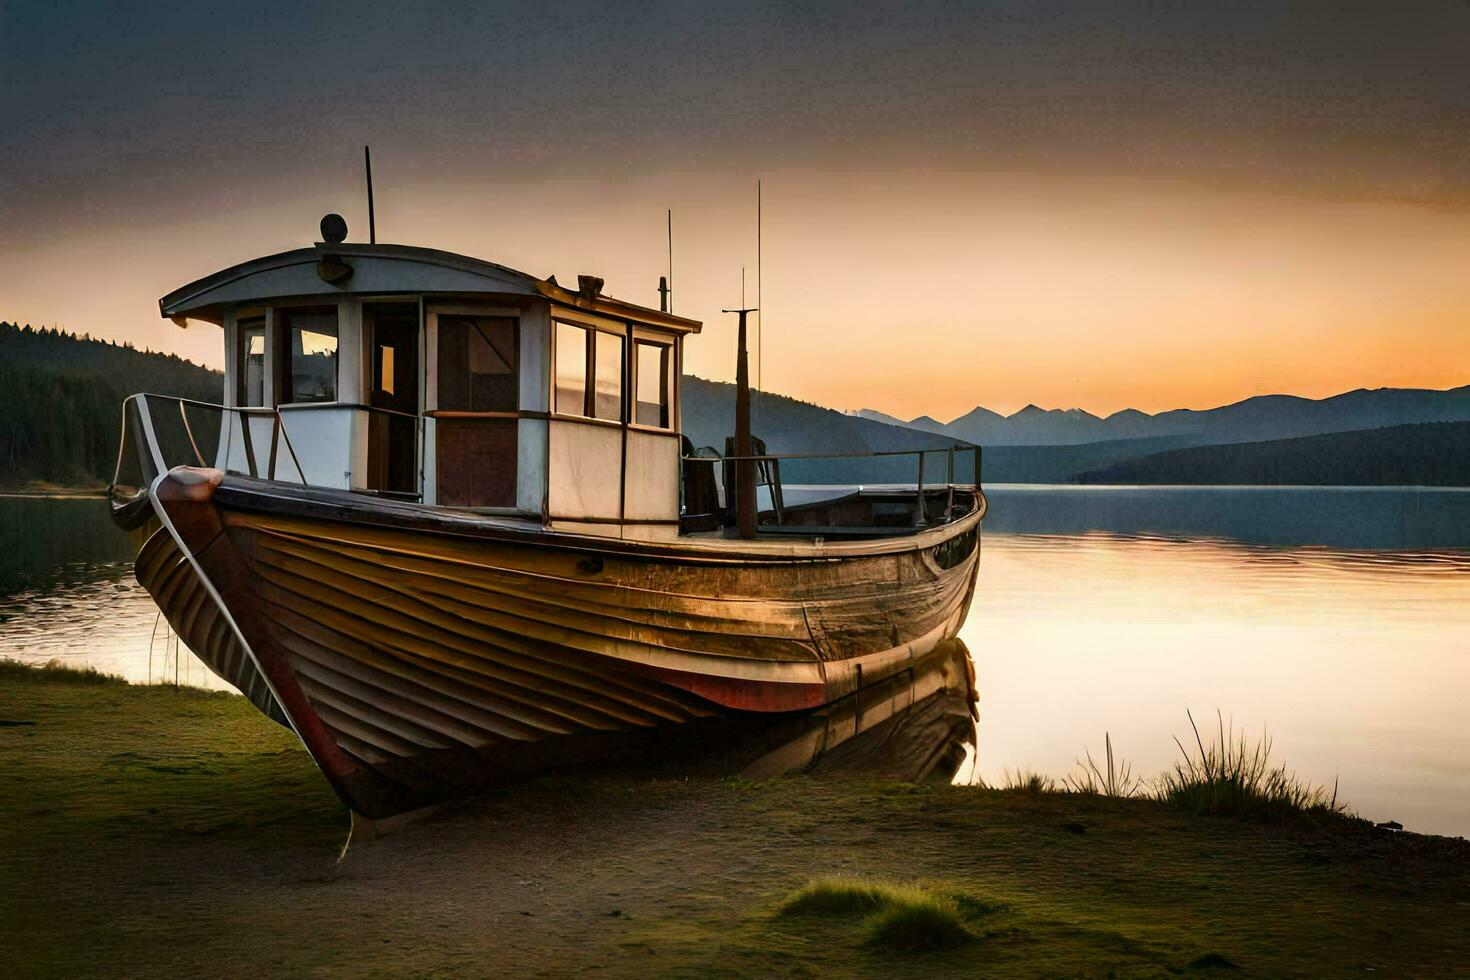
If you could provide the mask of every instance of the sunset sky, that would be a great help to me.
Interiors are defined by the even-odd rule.
[[[756,293],[755,180],[765,181],[762,386],[826,405],[950,419],[978,404],[1009,413],[1029,403],[1094,411],[1207,407],[1270,391],[1319,396],[1359,387],[1470,384],[1470,9],[1460,4],[1258,4],[1207,13],[1158,4],[761,4],[515,5],[367,3],[331,6],[163,4],[125,11],[106,4],[8,2],[0,7],[0,319],[60,325],[220,364],[219,331],[201,323],[182,331],[155,314],[163,292],[229,264],[314,241],[322,213],[341,211],[354,239],[367,238],[360,146],[373,145],[380,240],[452,249],[565,281],[600,274],[610,294],[655,306],[665,262],[664,208],[675,210],[675,311],[707,322],[687,357],[690,372],[725,379],[733,373],[733,320],[718,311]]]

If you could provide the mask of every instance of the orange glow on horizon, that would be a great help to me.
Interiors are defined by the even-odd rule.
[[[1454,387],[1470,380],[1470,214],[1388,202],[1343,202],[1276,194],[1229,192],[1168,181],[908,172],[866,174],[795,171],[765,174],[762,387],[838,409],[868,407],[906,418],[927,414],[946,421],[979,405],[1008,414],[1029,403],[1106,414],[1122,409],[1209,408],[1266,392],[1321,397],[1360,387]],[[740,266],[747,268],[747,300],[755,304],[754,177],[677,175],[622,182],[556,181],[447,187],[432,184],[379,186],[378,238],[464,252],[565,282],[584,272],[605,277],[608,293],[657,308],[656,279],[665,272],[664,207],[674,208],[676,312],[705,320],[705,331],[687,346],[686,371],[726,381],[733,373],[734,319],[718,312],[739,300]],[[287,200],[225,212],[204,208],[188,226],[150,227],[135,222],[0,249],[0,318],[61,326],[220,365],[219,331],[201,323],[182,331],[157,316],[157,297],[186,282],[251,257],[309,244],[325,211],[344,212],[357,240],[367,228],[355,187],[327,199]]]

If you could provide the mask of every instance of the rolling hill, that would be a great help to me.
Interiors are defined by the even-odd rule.
[[[784,396],[760,392],[752,392],[752,430],[765,441],[769,453],[863,453],[931,449],[965,444],[960,440],[917,429],[854,416]],[[734,385],[687,376],[683,377],[681,418],[683,431],[695,447],[711,446],[724,455],[726,438],[734,433]],[[888,459],[785,461],[782,465],[783,481],[792,483],[914,482],[917,469],[916,456]],[[940,454],[927,460],[924,479],[934,482],[943,478],[945,462]],[[958,461],[964,481],[971,478],[967,454]]]

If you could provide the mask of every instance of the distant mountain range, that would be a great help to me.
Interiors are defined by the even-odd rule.
[[[1462,460],[1470,453],[1470,425],[1423,427],[1420,423],[1470,423],[1470,386],[1440,391],[1416,389],[1359,390],[1319,400],[1278,395],[1258,397],[1207,411],[1179,410],[1152,415],[1129,410],[1101,418],[1079,410],[1049,411],[1032,406],[1007,417],[980,407],[945,424],[927,416],[905,421],[871,411],[847,414],[784,396],[753,393],[753,428],[771,453],[834,453],[838,458],[784,461],[780,470],[785,483],[913,483],[919,474],[916,455],[842,459],[842,454],[907,453],[920,449],[941,450],[925,456],[924,481],[937,484],[948,477],[947,447],[957,447],[955,479],[972,480],[970,443],[984,446],[984,483],[1167,482],[1455,482],[1461,471],[1436,464],[1435,459]],[[144,390],[219,401],[222,374],[173,356],[55,331],[0,323],[0,487],[38,482],[95,486],[107,482],[116,456],[121,402],[125,395]],[[710,446],[722,453],[734,427],[734,386],[685,376],[682,389],[682,427],[694,447]],[[1354,438],[1314,441],[1302,437],[1355,432]]]
[[[1360,389],[1320,400],[1286,395],[1257,396],[1231,405],[1201,411],[1182,409],[1151,415],[1130,408],[1102,418],[1079,409],[1045,410],[1031,404],[1009,417],[978,407],[946,424],[925,416],[906,421],[868,409],[859,410],[854,416],[991,446],[1066,446],[1113,440],[1171,437],[1196,446],[1269,440],[1426,422],[1470,421],[1470,385],[1442,391],[1429,389]]]
[[[776,395],[754,393],[754,432],[766,439],[768,452],[880,452],[962,445],[985,433],[982,477],[985,483],[1168,483],[1455,484],[1470,453],[1470,386],[1443,391],[1414,389],[1360,390],[1321,400],[1268,395],[1207,411],[1178,410],[1155,415],[1126,410],[1103,419],[1078,410],[1046,411],[1032,406],[1007,418],[980,407],[946,425],[928,417],[904,421],[877,412],[843,413]],[[733,430],[734,386],[686,377],[683,396],[685,433],[698,445],[710,445],[723,452],[725,436]],[[915,459],[784,462],[782,476],[788,482],[914,482]],[[925,480],[941,480],[941,457],[933,456],[925,471]]]

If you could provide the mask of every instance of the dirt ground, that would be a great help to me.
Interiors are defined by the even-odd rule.
[[[334,975],[885,976],[1166,975],[1241,968],[1265,975],[1463,975],[1470,964],[1470,843],[1344,825],[1279,827],[1179,815],[1159,803],[887,782],[869,777],[787,777],[766,782],[642,770],[545,776],[346,849],[348,818],[293,737],[256,714],[241,698],[190,691],[0,679],[0,959],[8,975]],[[871,949],[848,921],[776,916],[781,900],[814,876],[857,873],[975,898],[974,942],[947,951],[901,954]]]

